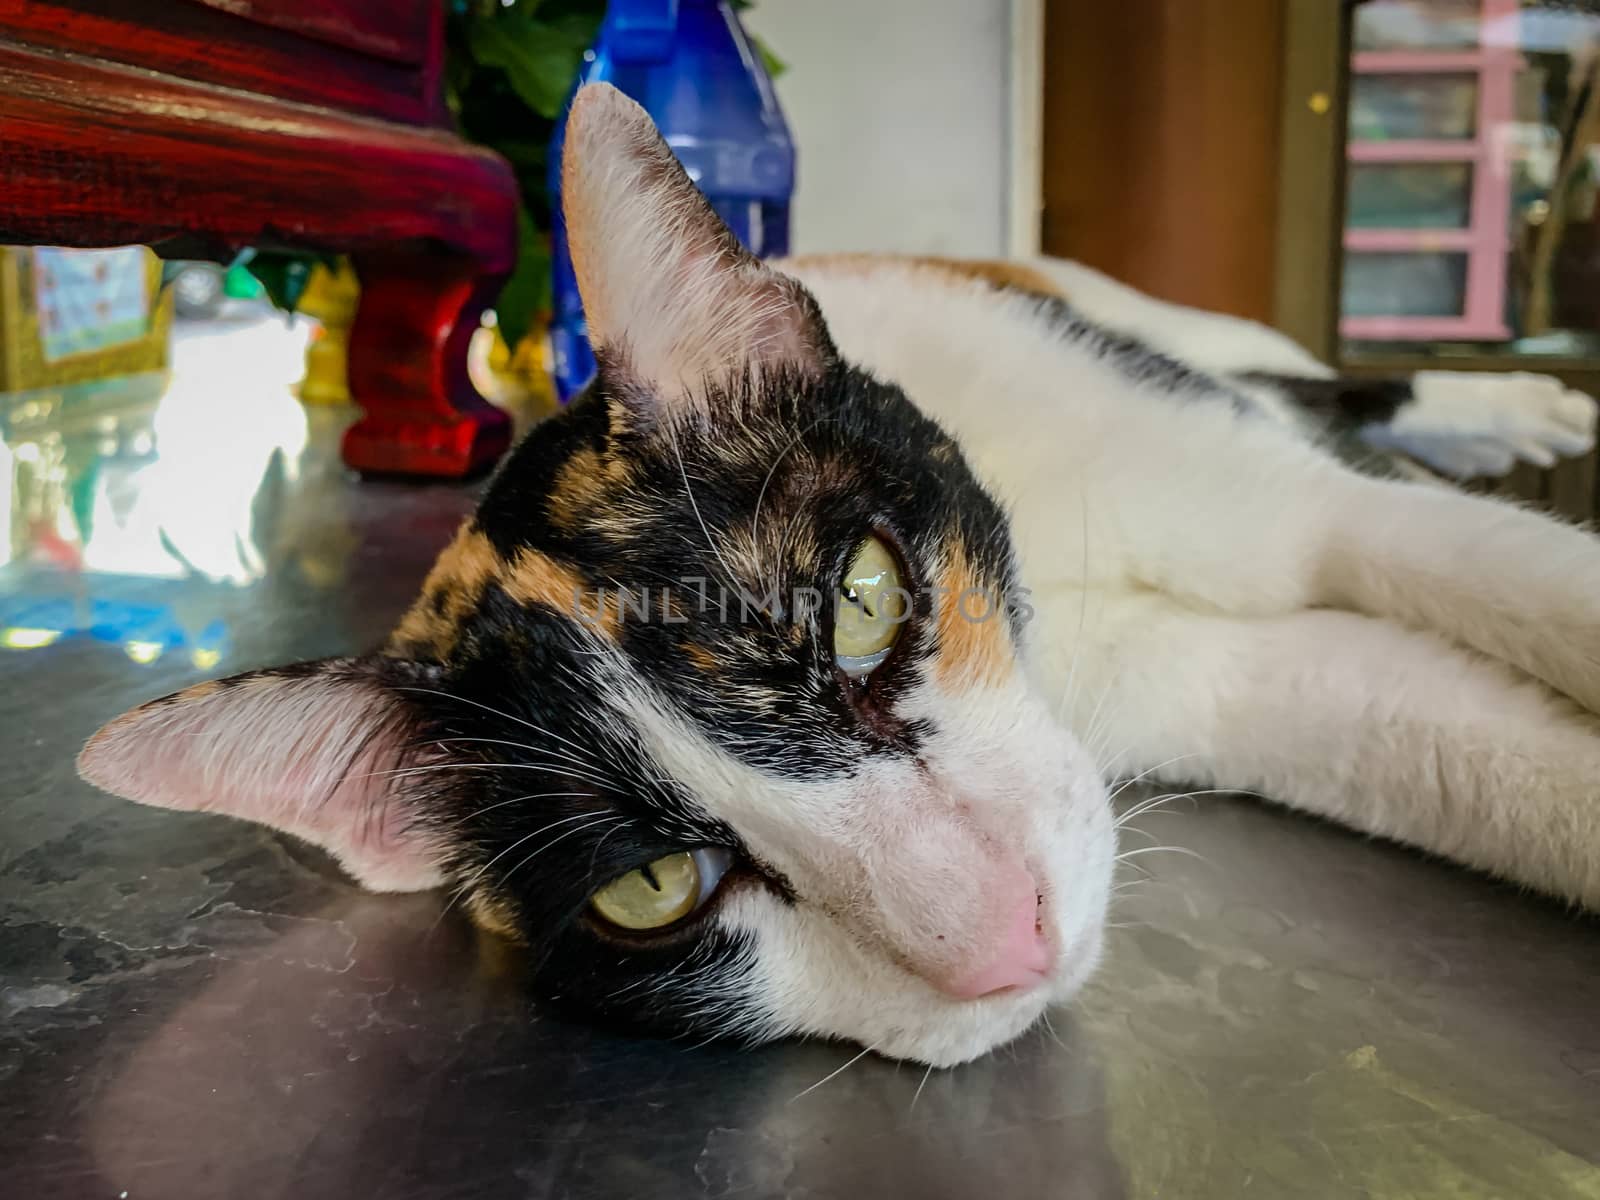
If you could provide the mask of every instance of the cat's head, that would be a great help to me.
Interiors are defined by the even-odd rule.
[[[137,709],[102,729],[79,760],[91,782],[144,803],[229,813],[276,826],[328,848],[356,878],[379,890],[442,886],[482,924],[527,944],[533,989],[580,1012],[690,1036],[837,1035],[890,1055],[949,1065],[1012,1038],[1081,983],[1099,955],[1114,836],[1097,772],[1021,668],[1029,607],[1015,571],[1004,514],[971,474],[958,447],[895,387],[841,361],[811,296],[743,251],[696,191],[639,108],[608,87],[581,91],[570,118],[564,184],[570,241],[601,371],[589,393],[515,449],[386,647],[371,656],[263,671],[197,687]]]

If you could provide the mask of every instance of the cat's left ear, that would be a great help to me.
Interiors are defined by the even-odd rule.
[[[803,373],[820,370],[835,353],[815,302],[799,283],[763,265],[742,246],[696,188],[643,109],[608,84],[590,84],[577,93],[567,122],[561,196],[568,240],[593,346],[620,362],[668,404],[693,395],[705,382],[722,383],[745,370],[757,375],[777,367]]]
[[[329,850],[360,883],[379,891],[421,890],[441,884],[440,854],[414,801],[423,789],[413,786],[405,768],[415,765],[416,719],[401,695],[380,681],[375,667],[355,660],[337,659],[245,674],[197,686],[135,709],[106,725],[88,743],[78,758],[79,775],[94,785],[130,800],[161,807],[222,813],[279,828]]]

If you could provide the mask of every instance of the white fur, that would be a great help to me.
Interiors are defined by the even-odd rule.
[[[994,687],[947,693],[930,676],[906,699],[902,714],[935,730],[918,765],[868,758],[848,776],[812,782],[763,773],[725,754],[619,674],[604,691],[622,727],[640,731],[659,769],[693,793],[697,805],[732,826],[750,850],[794,886],[801,902],[789,905],[763,889],[744,888],[720,908],[717,919],[732,931],[749,933],[754,947],[750,999],[762,1009],[765,1037],[801,1034],[848,1038],[890,1055],[947,1066],[973,1057],[1026,1030],[1050,1002],[1073,995],[1098,963],[1113,863],[1113,831],[1104,789],[1094,765],[1059,724],[1039,693],[1016,674]],[[990,922],[981,915],[998,847],[1019,851],[1044,889],[1048,935],[1059,954],[1049,987],[964,1002],[939,993],[924,976],[949,967],[948,956],[983,958]]]
[[[1284,802],[1458,858],[1557,895],[1600,906],[1600,809],[1593,788],[1600,751],[1593,721],[1557,695],[1600,713],[1600,548],[1588,535],[1496,500],[1356,475],[1302,439],[1295,428],[1214,403],[1155,393],[1052,335],[1025,303],[903,263],[868,274],[806,265],[796,272],[818,299],[843,354],[893,381],[958,436],[971,461],[1011,507],[1025,581],[1035,590],[1032,667],[1046,693],[1064,696],[1080,735],[1095,713],[1118,771],[1138,771],[1184,755],[1168,775],[1263,791]],[[1267,331],[1157,305],[1145,310],[1115,286],[1072,294],[1093,318],[1100,298],[1114,305],[1105,317],[1219,372],[1259,369]],[[1544,407],[1582,439],[1593,406],[1556,389]],[[1424,412],[1448,404],[1449,378],[1424,383]],[[1492,404],[1494,393],[1482,388],[1460,404]]]

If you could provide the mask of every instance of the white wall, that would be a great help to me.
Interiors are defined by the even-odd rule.
[[[761,0],[743,19],[790,67],[776,85],[798,147],[798,187],[793,219],[794,251],[871,250],[992,256],[1006,253],[1010,164],[1008,137],[1011,0]]]

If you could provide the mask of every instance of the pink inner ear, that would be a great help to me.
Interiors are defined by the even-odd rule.
[[[377,684],[342,673],[336,664],[305,674],[263,672],[200,686],[136,709],[106,726],[90,740],[77,761],[80,774],[94,785],[137,802],[163,807],[225,813],[281,829],[327,849],[365,887],[386,891],[426,889],[442,883],[436,850],[413,822],[401,771],[406,766],[404,713],[399,703]]]
[[[832,348],[814,304],[799,284],[762,265],[739,244],[694,185],[640,107],[608,85],[596,84],[580,89],[570,113],[563,163],[563,200],[569,245],[584,301],[590,337],[597,348],[620,350],[637,374],[671,399],[690,394],[707,379],[721,380],[738,371],[758,372],[779,366],[804,371],[820,367]]]

